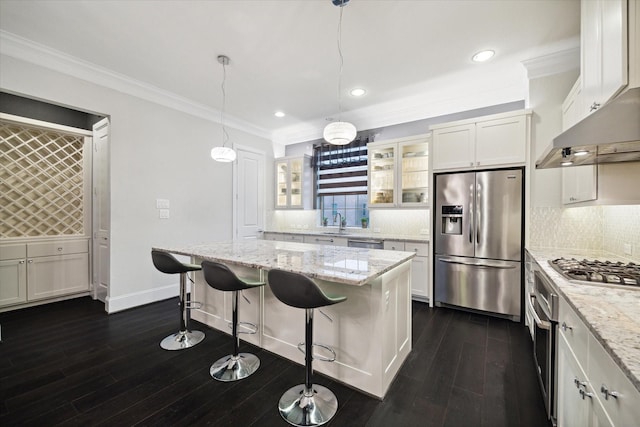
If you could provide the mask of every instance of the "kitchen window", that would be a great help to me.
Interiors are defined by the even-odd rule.
[[[314,165],[316,180],[316,206],[321,212],[321,218],[326,218],[328,225],[339,226],[339,213],[346,222],[347,227],[360,227],[364,218],[369,218],[367,186],[367,145],[369,137],[355,139],[352,143],[342,146],[335,146],[324,143],[314,148]]]

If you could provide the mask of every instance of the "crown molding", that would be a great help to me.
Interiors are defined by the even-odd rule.
[[[15,58],[93,83],[107,88],[151,102],[206,120],[220,124],[220,110],[193,101],[173,93],[83,60],[74,57],[6,31],[0,29],[0,54]],[[225,114],[225,126],[232,128],[266,139],[270,139],[271,133],[265,129],[235,117]]]
[[[580,47],[575,47],[525,60],[521,62],[526,69],[528,80],[536,79],[580,68]]]

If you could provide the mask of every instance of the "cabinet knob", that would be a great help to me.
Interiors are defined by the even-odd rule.
[[[30,259],[26,262],[30,263],[33,263],[33,259]]]
[[[568,326],[564,321],[561,326],[562,330],[566,332],[567,330],[571,330],[572,332],[573,328],[570,326]]]
[[[590,112],[592,112],[596,110],[600,107],[601,104],[596,102],[594,102],[590,107]]]
[[[58,251],[62,251],[64,249],[62,247],[58,247],[57,249]]]
[[[23,264],[26,262],[24,260],[20,260],[19,263],[19,264]]]
[[[606,401],[607,399],[608,401],[609,397],[614,397],[612,398],[617,399],[619,395],[619,393],[615,391],[609,391],[609,390],[605,384],[602,384],[600,391],[601,391],[605,398]]]
[[[580,381],[579,379],[575,378],[574,379],[574,383],[576,387],[577,388],[586,387],[587,383],[584,381]]]
[[[591,400],[593,397],[593,393],[587,392],[586,390],[582,389],[579,392],[583,400],[586,398],[584,397],[589,397]]]

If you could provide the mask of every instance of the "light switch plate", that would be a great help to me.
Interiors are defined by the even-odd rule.
[[[159,218],[162,219],[169,219],[170,217],[170,213],[169,209],[160,209],[158,210]]]
[[[167,199],[156,199],[156,208],[159,209],[169,209],[170,207],[170,201]]]

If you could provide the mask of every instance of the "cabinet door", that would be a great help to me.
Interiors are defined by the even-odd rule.
[[[80,254],[66,255],[45,257],[31,258],[27,261],[27,273],[28,277],[27,296],[29,301],[64,295],[73,293],[89,291],[89,270],[88,253]]]
[[[584,109],[582,116],[585,116],[589,114],[594,103],[600,103],[601,61],[602,57],[601,52],[600,34],[601,30],[601,0],[583,0],[581,3],[581,73],[584,101],[583,107]]]
[[[514,164],[524,164],[526,160],[526,115],[519,116],[480,122],[476,123],[476,151],[475,166],[488,166]]]
[[[562,127],[563,131],[568,129],[584,118],[584,109],[582,106],[583,99],[582,98],[582,82],[580,77],[579,77],[564,101],[562,107]]]
[[[593,165],[586,165],[582,166],[568,167],[562,169],[562,198],[564,204],[569,204],[582,202],[597,199],[597,166]]]
[[[26,302],[26,266],[24,258],[19,260],[8,260],[0,261],[0,306],[6,306]]]
[[[428,257],[417,256],[412,259],[411,272],[411,290],[412,296],[427,300],[429,299],[428,267]]]
[[[628,69],[627,65],[628,59],[627,30],[627,0],[601,0],[601,20],[602,24],[601,39],[601,80],[600,97],[602,104],[604,104],[626,86],[628,81]]]
[[[397,144],[380,144],[382,145],[369,144],[368,151],[368,170],[369,176],[368,181],[369,207],[375,207],[387,206],[391,207],[395,205],[396,201],[396,195],[395,191],[396,183],[396,154]]]
[[[287,160],[277,161],[276,159],[275,165],[276,185],[275,202],[275,208],[286,208],[289,204],[289,168]]]
[[[289,162],[290,184],[290,196],[289,207],[294,208],[303,208],[303,197],[304,193],[303,182],[303,169],[304,165],[303,158],[301,157],[296,159],[291,159]]]
[[[557,415],[558,427],[583,427],[591,425],[590,416],[590,399],[585,396],[584,400],[579,390],[586,388],[588,393],[594,393],[587,381],[586,375],[581,367],[575,359],[569,347],[562,334],[559,333],[557,354],[558,358],[558,366]]]
[[[429,164],[428,149],[428,143],[424,142],[418,143],[410,142],[400,143],[398,149],[399,177],[399,181],[401,192],[398,196],[400,206],[426,206],[428,199]]]
[[[475,124],[462,125],[438,129],[433,130],[433,170],[439,170],[456,169],[473,167],[475,156],[474,148],[475,144]]]

